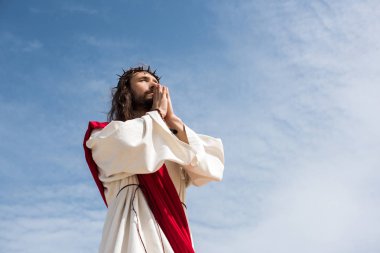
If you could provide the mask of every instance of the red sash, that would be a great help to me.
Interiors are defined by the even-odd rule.
[[[138,175],[139,184],[142,190],[150,208],[157,222],[166,236],[171,246],[175,253],[194,253],[194,250],[192,246],[189,228],[185,214],[181,202],[174,185],[167,171],[165,164],[155,173],[147,174],[140,174]],[[97,165],[93,159],[91,150],[86,146],[86,142],[90,137],[92,130],[97,129],[101,129],[107,126],[108,122],[100,122],[90,121],[85,135],[83,144],[85,152],[85,156],[92,175],[103,199],[107,207],[107,204],[103,185],[98,176]]]

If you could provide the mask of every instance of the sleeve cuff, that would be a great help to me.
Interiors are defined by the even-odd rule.
[[[161,117],[161,115],[155,110],[153,111],[151,111],[147,112],[147,116],[148,115],[159,125],[160,125],[163,130],[173,138],[177,142],[183,147],[186,149],[191,151],[194,155],[194,160],[193,158],[190,164],[192,166],[194,166],[198,164],[198,160],[196,156],[196,149],[194,149],[192,145],[186,143],[178,139],[170,130],[164,121]],[[190,128],[186,128],[186,124],[185,126],[185,130],[189,129]]]

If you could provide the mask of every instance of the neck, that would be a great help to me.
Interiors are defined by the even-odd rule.
[[[145,115],[149,110],[149,108],[147,108],[144,106],[137,106],[139,107],[135,107],[133,111],[133,118],[139,118]]]
[[[141,110],[135,110],[134,112],[134,116],[135,118],[139,118],[145,115],[148,111],[149,110],[143,109]]]
[[[132,103],[132,110],[131,114],[133,115],[126,115],[126,119],[140,118],[140,117],[144,116],[147,112],[151,110],[152,104],[150,103],[139,103],[141,104],[136,103]]]

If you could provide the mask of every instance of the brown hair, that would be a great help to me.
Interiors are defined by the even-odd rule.
[[[135,118],[135,114],[133,110],[133,96],[130,85],[130,80],[136,73],[141,72],[146,72],[154,76],[158,82],[160,78],[156,75],[156,71],[152,71],[149,65],[147,66],[143,66],[133,67],[127,70],[128,71],[123,70],[123,75],[118,75],[119,79],[118,83],[116,87],[112,88],[112,95],[111,108],[107,115],[107,121],[117,120],[124,121]]]

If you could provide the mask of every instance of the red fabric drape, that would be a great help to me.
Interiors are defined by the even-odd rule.
[[[138,175],[139,182],[142,187],[145,196],[157,222],[163,231],[175,252],[188,253],[194,253],[192,246],[189,228],[182,204],[174,185],[168,173],[165,163],[157,172],[150,174],[142,174]]]
[[[87,163],[92,175],[95,182],[97,186],[105,204],[108,207],[105,196],[104,192],[104,188],[103,185],[98,176],[98,171],[97,166],[94,160],[93,159],[91,149],[89,149],[86,145],[87,140],[91,137],[91,132],[95,129],[101,129],[108,125],[108,122],[102,122],[90,121],[88,127],[87,131],[86,131],[83,143],[84,150]]]
[[[151,210],[157,222],[161,228],[169,242],[175,253],[194,253],[194,250],[192,246],[188,223],[180,200],[178,194],[166,168],[164,163],[163,165],[159,170],[154,173],[148,174],[140,174],[138,175],[139,184]],[[90,136],[93,129],[101,129],[107,126],[108,122],[100,122],[90,121],[85,135],[83,144],[85,152],[85,156],[92,175],[103,199],[107,207],[107,203],[105,198],[103,185],[99,179],[98,174],[97,165],[93,159],[91,150],[85,145]]]

